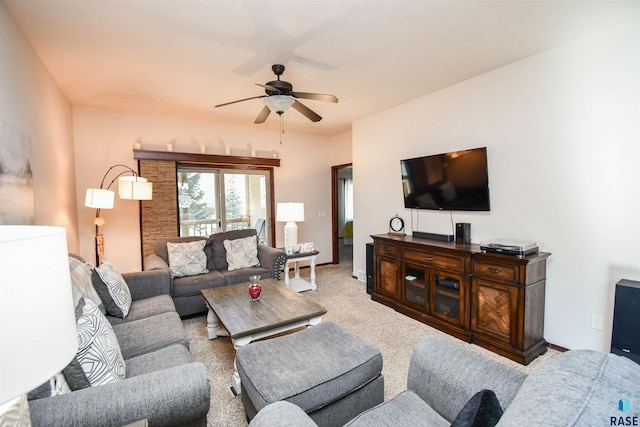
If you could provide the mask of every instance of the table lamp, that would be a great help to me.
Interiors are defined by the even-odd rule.
[[[78,346],[65,229],[59,227],[0,225],[0,267],[3,277],[0,287],[0,425],[29,426],[30,422],[26,393],[39,386],[63,369],[75,356]]]
[[[284,238],[285,246],[290,246],[298,244],[297,237],[297,227],[296,222],[304,221],[304,203],[290,203],[277,203],[277,215],[276,220],[279,222],[286,222],[284,229]]]

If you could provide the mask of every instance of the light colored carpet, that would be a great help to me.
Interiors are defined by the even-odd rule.
[[[406,381],[410,356],[413,347],[421,337],[431,334],[439,334],[525,372],[529,372],[541,363],[559,353],[551,350],[539,357],[528,366],[524,366],[474,345],[465,343],[426,325],[396,312],[390,308],[371,300],[365,291],[365,284],[351,278],[351,264],[341,264],[316,267],[318,290],[302,293],[327,308],[327,314],[323,317],[323,321],[334,321],[379,347],[383,356],[383,372],[385,379],[385,400],[394,396],[406,388]],[[234,397],[230,390],[233,367],[234,350],[229,338],[223,337],[209,341],[206,332],[206,315],[183,321],[189,340],[193,359],[204,363],[207,367],[211,384],[211,406],[208,417],[208,426],[247,426],[246,417],[239,397]]]

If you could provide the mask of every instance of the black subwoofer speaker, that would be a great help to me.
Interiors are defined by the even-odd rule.
[[[366,290],[367,294],[372,294],[373,290],[374,282],[374,261],[373,259],[374,247],[373,243],[367,243],[366,246]]]
[[[640,364],[640,335],[637,328],[640,324],[640,282],[623,279],[616,283],[611,352],[628,358]]]
[[[470,229],[471,223],[456,223],[456,228],[455,239],[456,243],[461,244],[471,244],[471,233]]]

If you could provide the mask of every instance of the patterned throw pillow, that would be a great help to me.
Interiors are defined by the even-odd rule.
[[[93,286],[91,277],[92,275],[93,265],[75,254],[69,254],[68,258],[71,277],[72,288],[74,300],[74,304],[77,304],[81,297],[89,298],[98,306],[103,314],[106,313],[103,302]]]
[[[257,255],[257,236],[254,235],[244,238],[232,240],[224,240],[223,244],[226,250],[226,257],[229,271],[256,266],[260,265]]]
[[[89,299],[83,298],[77,308],[77,318],[76,325],[79,345],[76,358],[87,377],[91,386],[101,385],[117,381],[124,380],[126,372],[126,366],[115,334],[109,322],[94,303]]]
[[[204,250],[207,240],[197,240],[190,242],[174,243],[168,242],[167,247],[169,264],[172,276],[177,277],[188,276],[208,273],[207,266],[207,258]]]
[[[125,318],[128,315],[132,301],[131,293],[124,279],[110,262],[104,261],[101,265],[94,270],[98,277],[94,273],[92,280],[94,287],[100,296],[108,314],[115,317]]]

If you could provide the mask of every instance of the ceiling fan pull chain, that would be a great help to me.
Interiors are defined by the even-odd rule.
[[[280,121],[280,145],[282,145],[282,136],[284,133],[284,129],[283,118],[282,114],[279,115]]]

